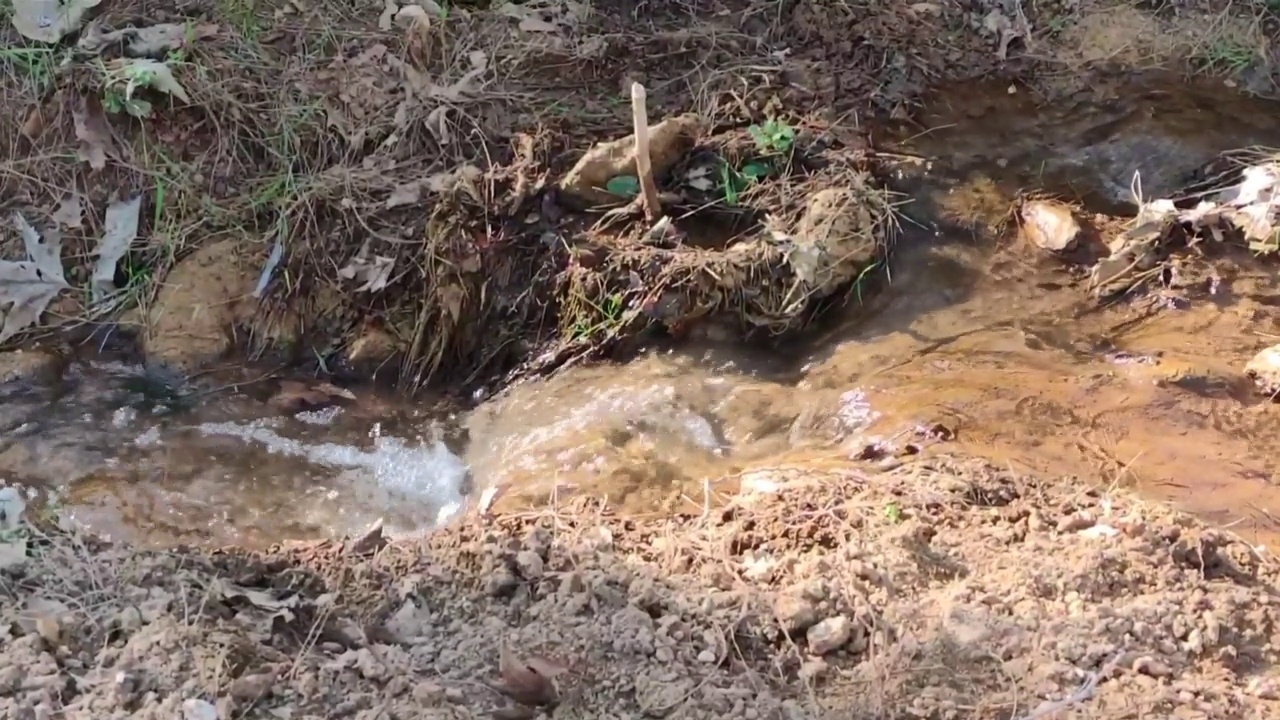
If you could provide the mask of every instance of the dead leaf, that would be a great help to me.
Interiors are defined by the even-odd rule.
[[[95,171],[105,168],[107,156],[113,151],[113,136],[99,100],[95,95],[88,95],[81,98],[73,114],[76,138],[80,141],[79,154],[82,160],[87,161]]]
[[[128,252],[137,235],[142,196],[138,195],[124,201],[114,200],[106,210],[102,237],[99,242],[95,252],[98,258],[95,264],[91,281],[91,296],[94,303],[117,291],[114,280],[118,263]]]
[[[13,221],[23,239],[28,261],[0,261],[0,308],[8,307],[3,326],[0,330],[0,344],[19,332],[37,323],[45,309],[60,291],[69,287],[64,277],[60,254],[60,237],[52,230],[43,243],[40,235],[21,214],[14,212]]]
[[[31,109],[21,127],[21,132],[28,140],[35,141],[42,135],[46,127],[43,109],[38,106]]]
[[[483,174],[479,168],[470,164],[463,164],[452,170],[433,174],[423,179],[396,186],[384,205],[388,209],[413,204],[420,200],[424,192],[435,193],[450,192],[463,182],[473,182]]]
[[[190,105],[190,99],[185,89],[174,76],[171,69],[166,63],[148,58],[119,58],[108,63],[109,68],[127,78],[125,93],[127,97],[131,97],[138,87],[148,87],[170,95]]]
[[[83,224],[83,208],[81,196],[74,193],[61,201],[50,218],[59,226],[66,229],[80,229]]]
[[[366,245],[360,251],[349,263],[338,272],[339,277],[349,280],[361,280],[364,284],[357,288],[356,292],[376,292],[386,287],[390,280],[391,273],[395,262],[394,258],[379,255],[375,255],[371,260],[368,256],[368,246]]]
[[[509,650],[505,644],[500,648],[499,669],[502,679],[501,684],[495,684],[495,688],[520,704],[531,706],[544,706],[556,704],[559,695],[552,679]]]
[[[241,586],[219,578],[215,578],[210,588],[216,599],[226,600],[243,599],[258,609],[273,612],[278,612],[287,610],[297,607],[299,602],[299,596],[293,595],[287,598],[282,598],[273,593]]]
[[[192,43],[218,36],[219,29],[218,25],[207,23],[191,25],[172,23],[163,23],[139,28],[131,27],[105,32],[96,20],[81,33],[77,48],[86,52],[96,53],[111,45],[123,44],[125,54],[130,57],[163,59],[168,53],[182,49]]]
[[[86,12],[99,4],[101,0],[68,0],[64,3],[59,0],[13,0],[12,24],[22,35],[30,39],[46,43],[57,43],[64,37],[79,30]]]

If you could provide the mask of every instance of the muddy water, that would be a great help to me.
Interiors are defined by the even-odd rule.
[[[876,145],[928,160],[904,163],[899,180],[915,201],[886,290],[809,343],[764,356],[712,345],[655,350],[625,367],[579,368],[542,383],[525,384],[466,413],[378,401],[372,394],[324,411],[283,412],[252,384],[194,396],[147,379],[140,369],[107,363],[79,363],[56,385],[0,385],[0,479],[63,489],[61,501],[74,519],[112,535],[143,542],[265,543],[355,532],[380,516],[394,532],[420,531],[458,511],[469,492],[500,486],[505,508],[546,504],[582,492],[605,495],[629,513],[694,509],[735,488],[715,480],[745,468],[887,456],[912,448],[971,451],[1035,471],[1074,476],[1081,487],[1135,485],[1154,498],[1172,501],[1260,541],[1280,541],[1280,489],[1273,486],[1280,429],[1272,406],[1254,397],[1239,373],[1246,360],[1278,336],[1274,268],[1237,255],[1206,259],[1187,278],[1212,278],[1214,293],[1197,287],[1149,300],[1098,308],[1067,267],[1019,244],[989,235],[1020,188],[1039,187],[1077,198],[1096,211],[1123,212],[1137,168],[1148,197],[1166,192],[1219,151],[1254,144],[1280,145],[1273,106],[1235,96],[1226,88],[1177,86],[1149,78],[1041,107],[1028,90],[979,84],[932,99],[917,125],[886,129]]]

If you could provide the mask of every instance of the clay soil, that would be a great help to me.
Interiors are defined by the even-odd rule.
[[[540,713],[555,718],[1266,718],[1280,711],[1278,572],[1274,560],[1223,532],[1127,496],[1016,477],[982,464],[936,459],[875,473],[757,468],[743,482],[772,494],[748,494],[705,516],[649,520],[619,518],[590,503],[518,516],[476,517],[422,540],[367,538],[266,552],[138,552],[55,531],[27,531],[28,559],[0,575],[0,616],[6,619],[0,663],[0,709],[7,718],[533,718]]]

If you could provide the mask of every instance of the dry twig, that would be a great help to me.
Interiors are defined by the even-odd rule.
[[[651,163],[645,88],[639,83],[633,83],[631,89],[636,161],[637,172],[647,219],[651,222],[655,222],[663,215]]]

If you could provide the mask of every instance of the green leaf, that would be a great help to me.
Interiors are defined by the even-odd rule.
[[[639,194],[640,190],[640,181],[636,176],[622,175],[610,179],[606,185],[606,190],[612,194],[621,197],[632,198]]]
[[[767,163],[756,161],[745,163],[740,172],[743,177],[753,181],[759,181],[765,178],[770,174],[771,168]]]

